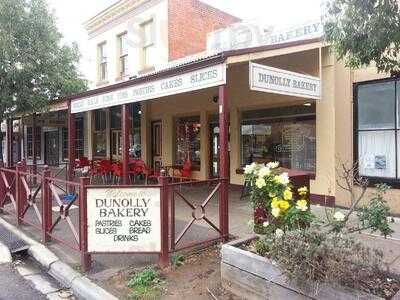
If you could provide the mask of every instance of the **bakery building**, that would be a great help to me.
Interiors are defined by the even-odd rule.
[[[243,167],[252,162],[279,161],[284,168],[308,172],[311,177],[311,199],[315,202],[348,206],[348,195],[336,184],[339,177],[337,167],[342,163],[351,164],[358,161],[360,174],[369,178],[371,183],[385,182],[393,186],[387,197],[394,214],[400,214],[400,209],[398,137],[400,126],[398,107],[398,80],[376,72],[373,67],[352,71],[335,58],[329,46],[322,40],[321,25],[316,22],[279,32],[272,32],[270,36],[283,36],[283,41],[256,36],[256,27],[244,23],[232,16],[196,1],[121,1],[90,20],[86,24],[94,55],[92,85],[89,91],[53,102],[49,112],[15,120],[20,129],[20,157],[28,158],[28,163],[58,165],[83,156],[92,161],[101,160],[120,161],[126,172],[128,161],[138,158],[154,170],[169,166],[181,166],[190,160],[190,178],[198,180],[226,177],[232,186],[242,186],[244,182]],[[193,9],[190,19],[173,19],[182,16],[180,9]],[[221,174],[221,158],[226,168],[226,174]],[[134,33],[139,33],[140,42],[135,42]],[[206,15],[211,19],[200,25]],[[8,152],[14,152],[18,145],[14,145]]]

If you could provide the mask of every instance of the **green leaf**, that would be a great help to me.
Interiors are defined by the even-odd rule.
[[[87,89],[87,82],[81,76],[77,68],[80,56],[77,44],[63,45],[61,41],[62,36],[57,28],[54,15],[50,12],[45,0],[0,0],[0,119],[26,113],[45,111],[50,101],[80,92]]]
[[[400,17],[399,4],[397,0],[329,0],[327,6],[325,20],[325,37],[328,42],[332,44],[335,51],[339,59],[343,59],[348,67],[355,68],[360,68],[375,64],[379,72],[398,74],[400,71],[400,60],[398,55],[400,48]]]

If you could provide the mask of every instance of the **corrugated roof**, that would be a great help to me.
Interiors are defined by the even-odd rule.
[[[232,50],[209,55],[205,52],[186,57],[167,63],[156,70],[133,77],[129,80],[99,88],[90,90],[85,92],[61,99],[58,101],[72,100],[105,93],[127,87],[147,81],[175,75],[180,72],[190,71],[225,62],[226,58],[234,56],[249,54],[290,47],[314,43],[323,41],[319,38],[292,42],[281,44],[268,45],[251,48]]]
[[[172,61],[162,64],[159,65],[156,70],[147,72],[136,76],[132,76],[131,79],[136,79],[149,76],[155,75],[163,72],[182,67],[188,65],[203,61],[217,57],[221,55],[221,53],[211,54],[207,54],[206,52],[203,52],[184,57],[183,58]]]

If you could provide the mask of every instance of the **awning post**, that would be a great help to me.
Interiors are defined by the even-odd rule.
[[[122,183],[127,186],[130,182],[129,181],[129,107],[126,103],[122,107],[122,116],[121,120],[122,124],[122,178]]]
[[[69,163],[67,170],[67,180],[69,181],[73,181],[74,177],[74,173],[76,154],[76,146],[75,148],[76,140],[76,130],[75,115],[71,113],[71,103],[69,103],[68,112],[68,165]]]
[[[226,96],[226,85],[219,86],[219,121],[220,137],[219,145],[220,143],[219,160],[219,173],[222,180],[220,190],[220,194],[219,215],[221,235],[227,239],[229,234],[229,222],[228,205],[228,201],[229,193],[228,195],[229,176],[228,165],[229,167],[228,144],[229,132],[228,113],[229,111],[228,100]]]
[[[37,156],[36,137],[36,115],[37,114],[33,113],[32,118],[32,170],[33,174],[37,175]],[[37,183],[37,178],[35,177],[33,177],[33,184],[36,185]]]
[[[7,120],[7,162],[8,167],[12,167],[14,163],[13,160],[13,119],[11,118]]]

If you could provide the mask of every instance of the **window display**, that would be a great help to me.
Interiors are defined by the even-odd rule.
[[[294,116],[284,116],[277,118],[267,118],[273,112],[268,110],[263,114],[267,117],[251,119],[251,112],[246,113],[247,118],[242,120],[241,129],[241,162],[243,166],[253,162],[262,163],[266,163],[274,161],[279,161],[281,165],[286,168],[315,172],[316,160],[316,130],[315,115]]]
[[[201,127],[200,122],[200,117],[193,117],[189,118],[181,118],[177,119],[176,126],[176,149],[175,164],[183,165],[185,161],[189,159],[191,162],[193,167],[197,167],[200,168],[200,131]]]

